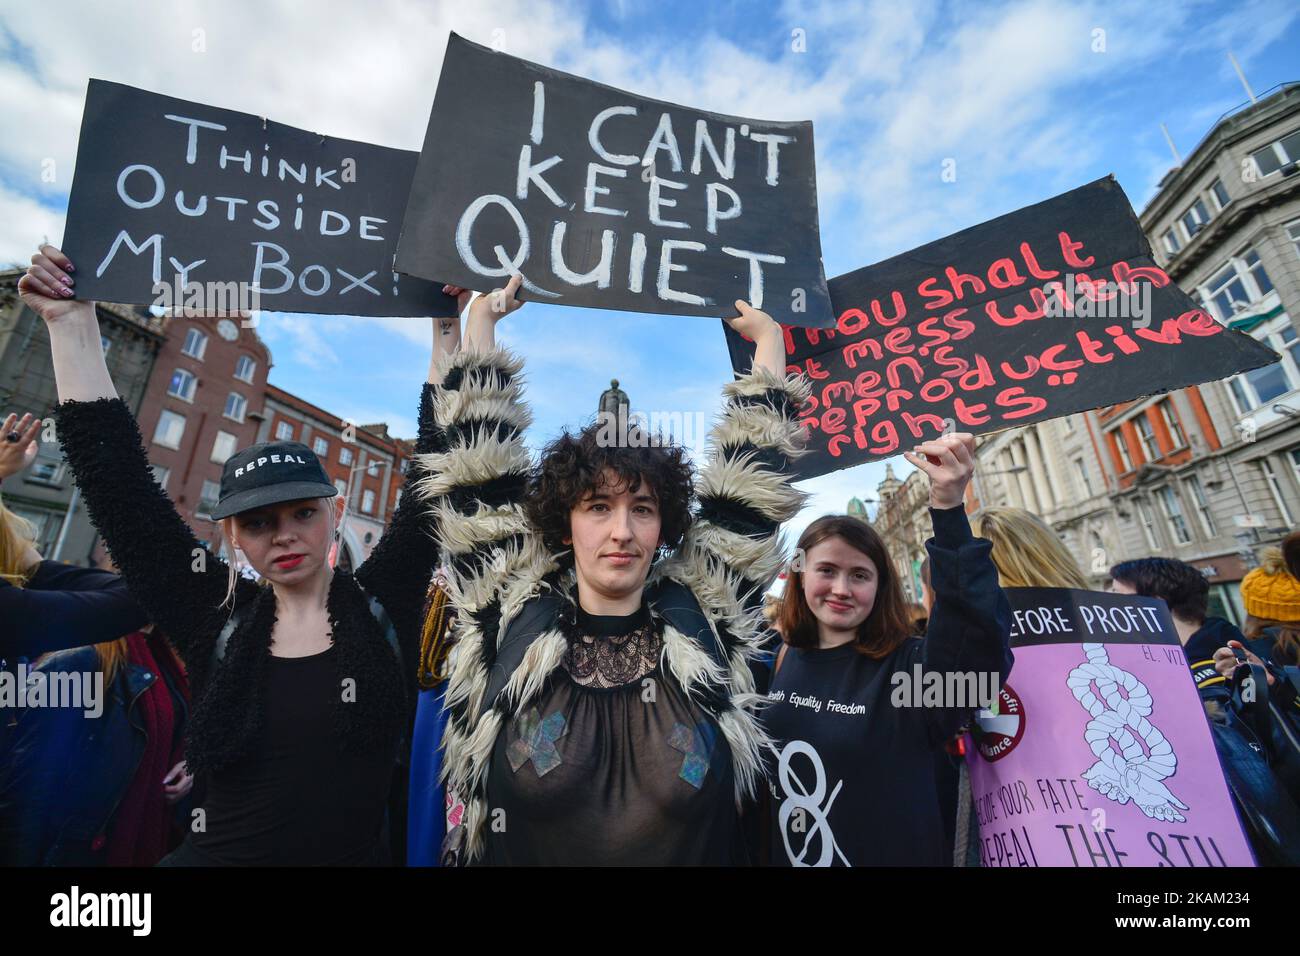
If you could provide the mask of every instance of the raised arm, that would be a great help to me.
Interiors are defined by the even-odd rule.
[[[101,535],[131,593],[151,620],[163,628],[188,664],[205,664],[219,630],[218,613],[227,584],[228,565],[202,547],[153,478],[137,424],[125,404],[118,398],[106,366],[93,303],[72,300],[73,266],[55,247],[45,245],[18,284],[23,301],[47,322],[60,401],[56,411],[56,431],[93,523]]]
[[[975,468],[974,437],[960,432],[924,443],[903,457],[927,474],[930,480],[930,507],[935,536],[926,544],[930,559],[930,577],[935,596],[922,649],[924,670],[945,674],[974,675],[985,673],[997,674],[999,688],[1009,674],[1013,661],[1009,641],[1012,613],[991,555],[991,542],[973,537],[964,507],[965,490]],[[934,742],[948,739],[969,717],[974,707],[925,709]]]
[[[460,316],[433,318],[433,345],[427,382],[421,392],[415,453],[403,485],[399,504],[388,527],[368,558],[357,570],[356,577],[364,589],[379,600],[393,622],[407,667],[406,672],[413,678],[416,672],[424,599],[437,560],[438,544],[430,502],[416,494],[417,483],[427,475],[424,456],[447,449],[445,438],[435,422],[433,407],[438,387],[443,381],[442,365],[460,350]],[[469,295],[462,290],[447,286],[443,290],[458,296],[458,312]]]
[[[459,607],[480,619],[486,629],[494,628],[501,586],[530,560],[534,535],[522,506],[531,459],[522,435],[531,422],[531,414],[523,399],[522,362],[495,345],[495,323],[524,304],[514,297],[521,281],[516,275],[506,287],[478,297],[469,305],[464,349],[438,358],[439,383],[432,391],[435,451],[419,456],[415,493],[432,507],[434,532],[438,544],[446,549]]]
[[[698,515],[676,556],[664,563],[663,572],[690,585],[705,612],[714,620],[733,653],[748,656],[757,651],[754,639],[762,631],[761,598],[784,564],[784,549],[779,526],[799,513],[807,496],[792,486],[789,465],[802,452],[805,438],[796,414],[810,392],[804,376],[785,376],[781,327],[767,315],[738,300],[739,316],[726,320],[731,327],[756,343],[753,370],[723,387],[725,405],[709,436],[709,452],[697,479]]]
[[[5,621],[0,636],[0,657],[34,657],[70,648],[115,640],[144,626],[149,621],[119,576],[93,568],[84,568],[52,562],[42,562],[37,573],[27,585],[21,588],[0,579],[0,621]]]

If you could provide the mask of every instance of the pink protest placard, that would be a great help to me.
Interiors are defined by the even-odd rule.
[[[981,711],[967,740],[967,758],[980,833],[980,859],[983,866],[1168,867],[1253,866],[1254,858],[1235,812],[1196,687],[1164,602],[1135,596],[1063,589],[1007,589],[1013,612],[1012,646],[1016,662],[993,711]]]

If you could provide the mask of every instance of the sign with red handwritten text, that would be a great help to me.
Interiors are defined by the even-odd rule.
[[[1108,177],[828,282],[836,324],[833,329],[784,327],[788,369],[808,374],[814,391],[799,415],[810,431],[810,452],[792,465],[801,479],[895,455],[946,431],[992,432],[1229,376],[1276,361],[1276,354],[1249,336],[1224,327],[1181,290],[1155,262],[1135,215],[1115,179]],[[753,345],[726,329],[734,370],[745,372],[752,361]]]

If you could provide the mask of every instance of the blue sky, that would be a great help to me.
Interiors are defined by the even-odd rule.
[[[41,238],[61,239],[86,80],[92,75],[336,135],[415,150],[421,144],[449,28],[485,44],[500,36],[507,52],[654,97],[730,114],[815,122],[822,251],[829,278],[1114,172],[1139,211],[1173,162],[1159,123],[1186,155],[1219,116],[1247,98],[1225,54],[1233,50],[1257,94],[1300,76],[1300,7],[1293,2],[970,2],[860,3],[505,0],[495,3],[144,3],[62,2],[55,29],[14,0],[0,3],[0,262],[23,262]],[[589,417],[611,376],[619,378],[635,408],[710,417],[730,371],[720,326],[715,320],[616,314],[532,303],[503,324],[500,337],[528,359],[534,446]],[[271,315],[260,326],[275,359],[270,381],[344,417],[366,422],[386,419],[398,434],[413,434],[416,396],[427,365],[429,329],[425,320]],[[872,495],[885,467],[874,463],[805,483],[815,498],[790,531],[851,497]],[[946,159],[957,162],[954,183],[940,177]],[[803,31],[805,53],[791,49],[795,30]],[[50,183],[41,178],[44,160],[58,171]]]

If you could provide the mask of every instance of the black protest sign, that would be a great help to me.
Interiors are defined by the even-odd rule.
[[[324,136],[241,113],[163,96],[123,85],[92,79],[89,84],[62,249],[78,267],[77,292],[80,297],[136,304],[384,316],[455,315],[455,302],[434,283],[396,275],[393,262],[401,218],[417,158],[417,153]]]
[[[398,247],[397,271],[478,289],[501,285],[516,270],[524,276],[523,298],[586,307],[684,315],[734,315],[734,300],[747,299],[792,326],[828,327],[833,324],[820,253],[811,123],[764,122],[711,113],[648,99],[499,53],[451,35]]]
[[[1151,258],[1150,248],[1120,186],[1108,177],[828,282],[837,322],[833,330],[784,329],[788,368],[808,373],[814,392],[800,414],[810,431],[810,452],[794,466],[803,478],[894,455],[946,431],[993,432],[1221,378],[1276,361],[1277,355],[1247,335],[1225,328],[1173,283]],[[733,366],[739,372],[749,368],[754,346],[726,329]]]

